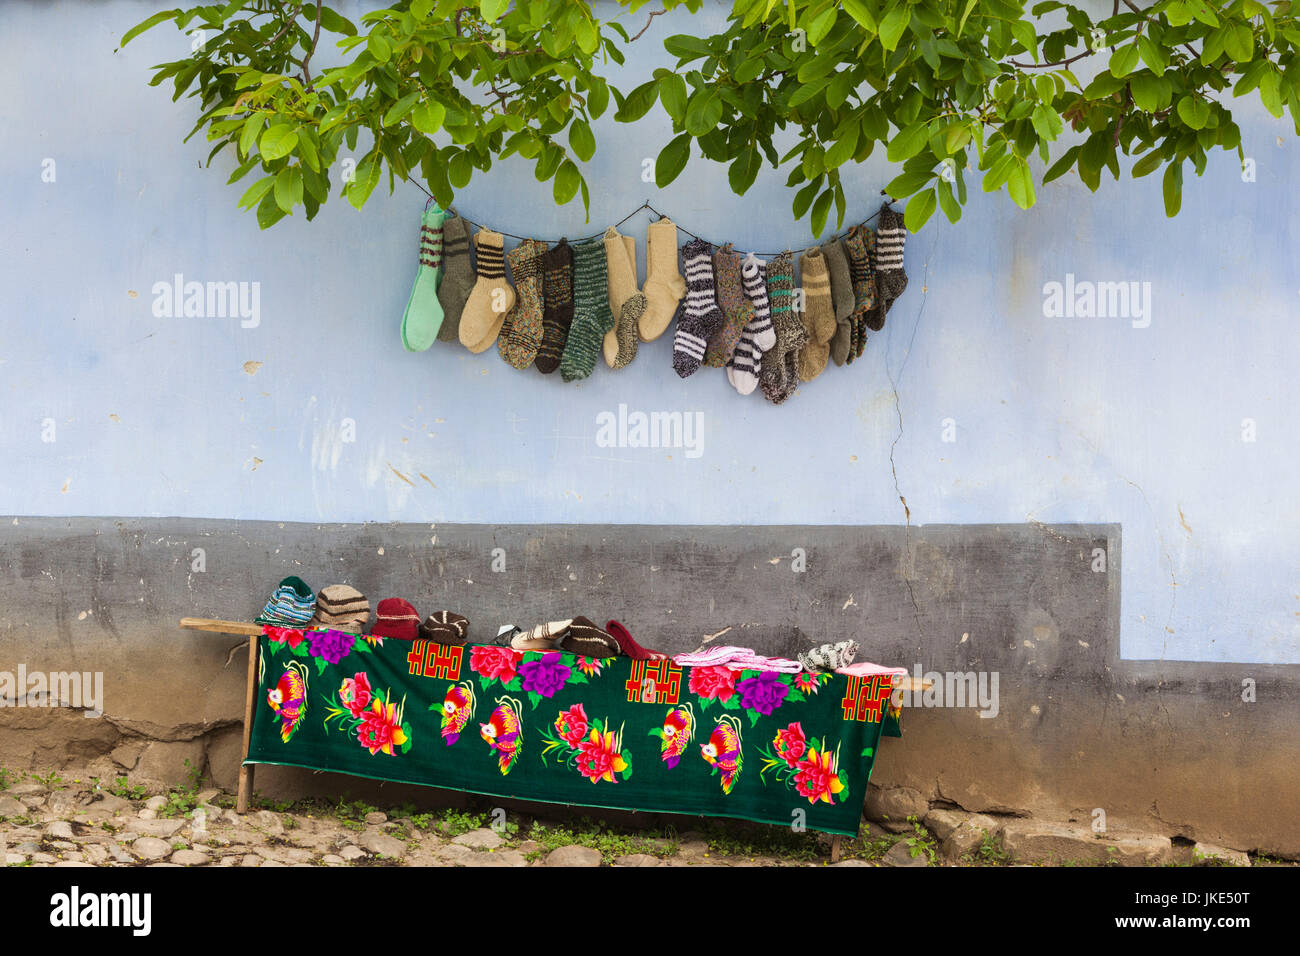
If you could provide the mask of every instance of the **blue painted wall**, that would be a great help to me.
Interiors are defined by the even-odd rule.
[[[414,274],[421,195],[412,185],[374,198],[362,213],[333,201],[311,225],[299,216],[265,232],[236,208],[228,158],[205,170],[202,138],[182,146],[196,109],[147,84],[149,65],[184,54],[189,40],[165,27],[114,53],[118,37],[156,3],[9,2],[0,7],[6,73],[0,80],[0,207],[5,211],[0,250],[1,511],[33,515],[163,515],[287,520],[645,523],[903,523],[905,496],[912,522],[1122,522],[1124,657],[1300,663],[1300,507],[1296,503],[1300,279],[1295,258],[1300,161],[1293,129],[1251,105],[1240,110],[1256,181],[1245,183],[1234,157],[1216,157],[1203,180],[1188,179],[1181,217],[1164,219],[1158,177],[1104,185],[1096,197],[1071,178],[1050,185],[1029,213],[978,193],[957,227],[938,219],[907,244],[910,287],[858,364],[830,370],[781,408],[734,392],[716,370],[681,381],[670,370],[670,336],[644,347],[633,366],[572,386],[442,342],[423,355],[403,351],[397,329]],[[641,181],[643,164],[670,136],[658,110],[635,127],[598,123],[590,224],[577,203],[558,209],[524,163],[504,162],[457,197],[465,216],[510,232],[552,237],[593,234],[647,198],[696,233],[764,251],[809,243],[808,225],[791,221],[784,176],[767,169],[744,199],[728,193],[725,168],[697,159],[668,190]],[[152,287],[180,273],[188,280],[260,282],[260,324],[243,329],[238,319],[155,317]],[[1044,285],[1070,273],[1079,280],[1150,282],[1151,321],[1044,317]],[[628,408],[704,413],[703,453],[597,446],[597,415]],[[626,89],[663,64],[662,37],[722,23],[721,9],[710,3],[701,18],[659,17],[612,79]],[[875,212],[888,169],[874,160],[850,174],[850,223]],[[626,225],[644,261],[644,216]],[[339,440],[344,419],[356,422],[356,442]],[[955,421],[956,442],[944,442],[944,419]],[[1243,441],[1243,419],[1254,421],[1255,441]],[[41,181],[52,158],[56,181]]]

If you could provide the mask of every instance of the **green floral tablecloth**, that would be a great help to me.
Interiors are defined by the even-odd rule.
[[[267,628],[259,642],[258,690],[247,763],[295,766],[518,799],[596,807],[728,817],[854,836],[881,734],[899,735],[898,716],[889,706],[890,678],[738,671],[716,667],[683,668],[669,661],[592,659],[561,652],[521,652],[489,645],[451,646],[428,642],[379,641],[334,631],[302,631]]]

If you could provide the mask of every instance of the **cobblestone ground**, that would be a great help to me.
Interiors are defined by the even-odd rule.
[[[949,811],[931,812],[935,834],[914,819],[892,834],[866,823],[858,840],[844,840],[842,861],[831,864],[829,836],[740,823],[702,822],[696,831],[633,829],[584,820],[579,811],[546,819],[499,811],[432,810],[424,813],[410,806],[381,809],[357,802],[304,801],[283,805],[261,804],[245,815],[235,813],[233,796],[214,789],[153,789],[119,778],[104,780],[65,771],[41,775],[0,770],[0,849],[8,866],[602,866],[873,866],[1006,865],[1008,856],[998,840],[981,832],[967,843],[955,846],[973,818],[958,819]],[[1190,853],[1168,863],[1191,863]]]

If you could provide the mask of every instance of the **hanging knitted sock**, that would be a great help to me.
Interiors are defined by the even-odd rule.
[[[417,274],[401,324],[401,334],[403,345],[407,350],[415,352],[427,350],[435,341],[443,319],[443,312],[437,296],[437,289],[442,267],[442,247],[444,211],[435,206],[423,212],[420,234],[419,264]]]
[[[480,353],[490,347],[497,337],[505,317],[513,307],[516,299],[515,290],[506,282],[504,269],[503,238],[501,234],[482,229],[474,236],[476,258],[477,280],[463,311],[459,331],[459,339],[472,353]]]
[[[622,236],[613,226],[605,232],[604,242],[608,266],[608,283],[610,307],[615,319],[614,327],[605,335],[602,346],[604,358],[608,366],[615,369],[623,368],[635,358],[638,341],[638,323],[645,310],[645,296],[636,287],[635,241],[632,237]]]
[[[653,341],[663,333],[671,322],[686,291],[686,284],[678,270],[677,226],[670,220],[665,218],[650,224],[647,229],[647,278],[643,288],[647,305],[639,323],[638,335],[643,342]]]
[[[443,272],[438,288],[438,297],[444,316],[437,334],[438,341],[450,342],[458,340],[459,326],[464,307],[474,285],[474,277],[469,250],[469,229],[464,219],[453,213],[453,217],[443,223]]]
[[[614,324],[608,301],[607,259],[603,243],[598,239],[574,245],[574,316],[560,364],[561,377],[567,382],[585,379],[591,375],[605,334]]]
[[[716,368],[725,366],[730,361],[743,332],[754,317],[754,308],[744,290],[741,269],[741,259],[729,243],[718,251],[713,258],[718,303],[724,315],[724,322],[709,342],[703,365]]]
[[[697,238],[683,248],[687,287],[686,306],[679,319],[674,338],[673,366],[680,378],[687,378],[700,368],[710,339],[724,321],[723,312],[717,307],[714,273],[706,242]]]
[[[545,375],[558,370],[573,318],[573,252],[566,239],[562,239],[555,247],[543,255],[542,262],[544,277],[544,302],[543,335],[536,359],[536,368]]]
[[[874,266],[878,276],[878,284],[883,297],[892,300],[900,297],[907,285],[907,277],[904,268],[904,252],[906,233],[903,215],[892,210],[888,204],[882,204],[879,216]],[[877,331],[883,326],[883,314],[880,320],[882,325],[872,327]]]
[[[793,255],[786,251],[772,260],[768,270],[767,290],[771,306],[772,320],[776,335],[776,344],[763,355],[760,372],[760,385],[766,398],[776,404],[784,402],[798,387],[796,360],[797,351],[805,344],[807,336],[802,323],[792,309],[793,287]]]
[[[542,257],[547,251],[546,243],[538,240],[526,239],[507,255],[517,292],[516,307],[505,317],[498,340],[498,348],[503,359],[514,368],[525,369],[535,361],[541,342],[543,331],[543,294],[541,266]]]
[[[833,240],[821,246],[829,274],[834,311],[837,327],[831,341],[830,353],[832,361],[839,367],[845,364],[851,343],[851,325],[850,318],[855,305],[852,283],[848,260],[841,240]]]
[[[771,320],[769,299],[766,286],[766,264],[751,252],[745,260],[741,268],[743,289],[754,310],[754,317],[742,332],[741,338],[726,369],[729,382],[743,395],[751,394],[757,386],[762,355],[775,344],[775,333]]]
[[[808,336],[808,341],[798,354],[798,376],[801,381],[810,382],[824,371],[830,357],[831,341],[837,330],[829,273],[826,258],[820,249],[814,248],[800,256],[801,283],[804,294],[805,309],[802,315],[802,323]]]
[[[846,361],[849,365],[862,354],[867,337],[865,324],[867,315],[876,305],[877,296],[874,276],[871,271],[868,244],[869,229],[861,224],[852,228],[844,241],[845,249],[849,260],[851,279],[855,297],[855,307],[850,319],[851,325],[851,341]],[[874,242],[874,234],[869,239]]]

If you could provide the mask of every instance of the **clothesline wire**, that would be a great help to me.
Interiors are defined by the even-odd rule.
[[[543,241],[549,245],[561,241],[571,241],[566,238],[541,240],[536,237],[523,236],[493,229],[462,215],[453,207],[449,210],[465,222],[479,229],[498,232],[504,236],[522,241]],[[670,218],[659,211],[647,200],[610,227],[616,229],[645,209],[651,212],[660,220]],[[680,231],[696,240],[705,242],[715,249],[721,248],[723,244],[716,243],[700,236],[671,219]],[[606,230],[574,239],[570,243],[579,243],[601,238]],[[419,183],[411,180],[428,198],[425,208],[435,201],[433,195]],[[753,252],[754,256],[773,257],[793,250],[787,249],[780,252]],[[822,242],[830,242],[843,237],[851,231],[852,227],[835,234]],[[892,198],[882,189],[881,194],[892,204]],[[879,215],[878,211],[862,221],[867,222]]]

